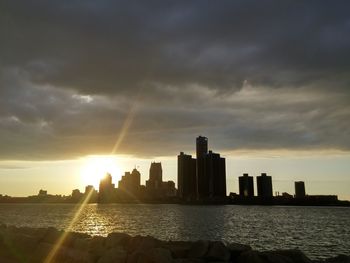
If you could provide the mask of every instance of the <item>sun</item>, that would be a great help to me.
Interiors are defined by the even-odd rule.
[[[97,190],[99,185],[100,180],[107,174],[105,173],[110,173],[112,176],[115,183],[120,179],[121,175],[121,171],[120,166],[118,162],[118,158],[115,156],[111,156],[98,155],[94,156],[89,156],[83,159],[83,163],[80,174],[81,174],[81,179],[84,186],[89,185],[93,185]]]

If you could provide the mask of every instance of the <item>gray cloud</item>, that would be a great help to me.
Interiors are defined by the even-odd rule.
[[[68,158],[93,153],[110,153],[132,108],[135,112],[132,123],[119,149],[120,152],[138,155],[172,155],[181,150],[192,151],[194,136],[201,134],[208,135],[216,150],[251,149],[276,149],[315,150],[334,149],[348,151],[350,147],[349,105],[350,63],[350,20],[348,16],[349,3],[345,0],[330,4],[326,1],[295,2],[291,1],[223,1],[219,3],[208,1],[175,2],[171,1],[135,1],[131,3],[112,1],[59,1],[54,3],[45,1],[2,1],[0,5],[0,137],[0,156],[4,159]]]

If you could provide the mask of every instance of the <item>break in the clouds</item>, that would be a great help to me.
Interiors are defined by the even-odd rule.
[[[349,1],[309,1],[305,2],[285,1],[58,1],[9,1],[0,2],[0,155],[2,159],[60,159],[89,154],[110,153],[125,129],[127,133],[117,148],[118,153],[148,156],[173,155],[181,150],[192,151],[194,137],[199,134],[208,135],[215,150],[228,151],[243,149],[262,150],[350,150],[350,34]]]

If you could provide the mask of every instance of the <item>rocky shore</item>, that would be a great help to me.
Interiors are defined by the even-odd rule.
[[[280,250],[259,252],[259,251],[252,250],[250,246],[236,243],[227,244],[217,241],[197,241],[193,242],[177,241],[162,241],[149,236],[131,236],[124,233],[111,233],[107,237],[95,236],[90,236],[86,234],[60,231],[54,228],[37,228],[19,227],[0,225],[0,263],[29,262],[57,262],[64,263],[68,262],[73,263],[94,262],[98,263],[121,262],[208,262],[267,263],[310,263],[314,262],[337,263],[350,263],[350,257],[343,255],[321,261],[312,261],[304,254],[298,250]]]

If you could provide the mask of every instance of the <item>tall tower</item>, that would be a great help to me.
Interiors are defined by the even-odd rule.
[[[205,167],[205,157],[208,152],[208,140],[206,137],[200,136],[196,138],[196,155],[197,159],[196,164],[196,170],[197,192],[197,196],[199,199],[204,198],[208,195],[209,191],[208,186],[208,178],[206,178]]]
[[[262,198],[269,198],[273,197],[272,182],[272,178],[271,176],[267,176],[266,173],[262,173],[261,176],[257,176],[257,186],[258,196]]]
[[[205,155],[205,170],[204,170],[206,181],[204,197],[211,198],[221,198],[226,197],[226,175],[225,158],[220,157],[220,154],[209,151],[209,153]]]
[[[254,195],[254,189],[253,180],[253,176],[248,176],[247,172],[246,174],[245,172],[242,177],[241,175],[239,178],[239,195],[243,197],[253,197]]]
[[[191,155],[187,155],[182,152],[178,156],[178,196],[180,199],[189,201],[190,200],[195,200],[197,196],[196,172],[196,161]]]
[[[295,182],[295,198],[304,198],[306,194],[305,189],[305,183],[302,181],[299,181]]]
[[[161,163],[152,162],[150,167],[149,174],[149,179],[146,183],[146,187],[147,186],[154,189],[160,189],[162,184],[162,168]]]
[[[111,174],[107,173],[104,178],[103,177],[100,181],[99,188],[99,202],[110,202],[113,200],[114,196],[114,192],[115,188],[114,184],[112,184],[112,178]]]

